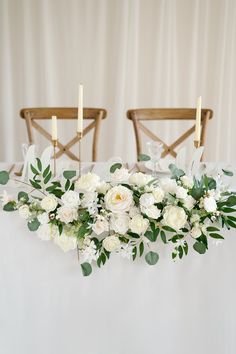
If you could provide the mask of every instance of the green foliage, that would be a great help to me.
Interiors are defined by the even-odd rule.
[[[76,175],[76,171],[64,171],[63,174],[64,178],[68,180],[69,180],[75,177]]]
[[[18,193],[18,201],[21,201],[25,203],[28,202],[29,198],[28,194],[25,192],[22,191]]]
[[[140,257],[142,257],[144,250],[144,244],[142,241],[139,246],[139,253]]]
[[[233,172],[228,170],[222,169],[223,173],[228,176],[232,177],[233,176]]]
[[[2,185],[6,185],[8,183],[9,179],[9,173],[6,171],[0,171],[0,184]]]
[[[17,210],[15,208],[16,205],[14,201],[11,201],[9,202],[3,206],[3,210],[6,211],[11,212],[9,211],[13,211]]]
[[[224,237],[217,233],[209,233],[209,236],[216,239],[224,239]]]
[[[159,255],[155,252],[151,251],[149,252],[145,255],[145,259],[148,264],[150,265],[154,265],[158,262],[159,258]]]
[[[139,154],[138,157],[138,161],[149,161],[151,159],[149,155],[145,154]]]
[[[81,264],[81,268],[82,270],[83,276],[88,276],[92,273],[92,269],[91,265],[87,262],[85,262]]]
[[[37,218],[32,219],[34,220],[29,221],[27,225],[29,230],[31,231],[35,231],[39,228],[40,224]]]
[[[195,242],[193,246],[194,250],[200,254],[204,254],[206,252],[206,248],[207,249],[205,244],[201,242],[197,241],[198,242]]]
[[[36,189],[40,189],[38,190],[42,189],[41,185],[37,182],[33,181],[35,180],[30,180],[31,185]]]
[[[177,166],[173,164],[170,164],[169,167],[170,172],[171,170],[172,178],[177,179],[178,179],[182,176],[186,174],[185,173],[183,170],[177,168]]]
[[[133,262],[136,258],[137,254],[137,249],[136,245],[133,249],[133,254],[132,256]]]
[[[162,229],[160,235],[163,242],[165,245],[167,242],[166,235],[164,231]]]
[[[120,169],[122,166],[122,164],[120,163],[117,163],[113,164],[110,168],[110,172],[113,173],[117,170],[115,169]]]

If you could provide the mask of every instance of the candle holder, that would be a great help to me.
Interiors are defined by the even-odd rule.
[[[194,140],[194,144],[195,148],[199,148],[200,146],[200,141],[196,140]]]
[[[83,133],[81,132],[77,132],[77,136],[79,141],[79,177],[81,177],[82,171],[81,155],[81,142],[83,135]]]
[[[56,175],[56,171],[57,173],[56,168],[56,154],[57,140],[52,139],[53,151],[53,172],[55,178]]]

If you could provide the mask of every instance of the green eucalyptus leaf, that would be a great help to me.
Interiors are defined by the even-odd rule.
[[[35,175],[39,175],[39,171],[31,164],[30,165],[31,170],[34,174]]]
[[[236,205],[236,196],[234,195],[231,196],[227,199],[226,204],[227,206],[232,207]]]
[[[36,158],[38,170],[41,172],[42,170],[42,164],[40,159],[38,158]]]
[[[192,197],[196,200],[199,200],[202,196],[203,198],[204,192],[204,188],[198,187],[193,187],[190,193]]]
[[[185,173],[183,170],[177,168],[177,166],[173,164],[170,164],[169,167],[169,171],[170,169],[173,178],[178,179],[182,176],[186,174]]]
[[[153,233],[155,232],[150,231],[146,231],[144,235],[144,236],[152,242],[155,242],[157,238],[157,234]]]
[[[215,227],[210,226],[205,229],[209,232],[220,231],[219,229]]]
[[[43,178],[45,178],[48,174],[50,171],[50,165],[48,165],[44,171],[43,174]]]
[[[133,254],[132,255],[133,261],[134,261],[137,255],[137,249],[136,245],[133,249]]]
[[[224,239],[224,237],[217,233],[210,233],[209,236],[216,239]]]
[[[81,268],[82,270],[83,276],[88,276],[92,273],[92,269],[91,265],[87,262],[85,262],[81,264]]]
[[[27,225],[30,231],[35,231],[39,228],[40,224],[37,218],[32,219],[34,220],[29,221]]]
[[[39,183],[36,182],[32,180],[30,180],[31,185],[36,189],[42,189],[42,188]]]
[[[205,244],[201,242],[197,241],[198,242],[195,242],[193,246],[194,250],[200,254],[204,254],[206,252],[206,248],[207,249]]]
[[[159,258],[159,255],[155,252],[151,251],[149,252],[145,255],[145,259],[148,264],[150,265],[154,265],[158,262]]]
[[[164,243],[166,244],[167,242],[165,233],[162,229],[160,235],[163,242]]]
[[[172,228],[168,226],[164,226],[162,228],[166,231],[171,232],[175,232],[177,231]]]
[[[233,176],[233,172],[228,170],[222,169],[223,173],[228,176],[232,177]]]
[[[6,171],[0,171],[0,184],[2,185],[6,185],[8,183],[9,179],[9,173]]]
[[[3,210],[6,211],[10,212],[11,211],[15,211],[15,202],[11,202],[11,201],[7,203],[3,206]]]
[[[142,241],[139,246],[139,253],[140,257],[141,257],[144,251],[144,244]]]
[[[29,199],[29,197],[27,193],[22,191],[18,193],[18,201],[20,201],[27,202]]]
[[[52,176],[52,172],[50,171],[46,177],[44,179],[44,184],[47,184],[50,180]]]
[[[149,161],[151,159],[149,155],[145,154],[139,154],[138,157],[138,161]]]
[[[65,185],[65,190],[67,191],[70,187],[70,181],[68,178]]]
[[[120,169],[122,166],[122,164],[120,163],[117,163],[113,164],[110,168],[110,172],[113,173],[117,170],[115,169]]]
[[[64,178],[69,180],[75,177],[76,175],[76,171],[65,171],[64,170],[63,175]]]

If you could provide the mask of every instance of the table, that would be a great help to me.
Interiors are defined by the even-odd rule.
[[[170,252],[160,244],[160,260],[156,266],[150,267],[142,260],[133,263],[115,256],[101,269],[94,268],[92,275],[86,278],[82,276],[75,252],[64,253],[52,243],[41,241],[35,234],[28,231],[25,221],[13,214],[0,211],[0,352],[6,354],[155,354],[236,354],[236,312],[235,308],[236,288],[235,272],[236,264],[236,238],[235,231],[225,232],[226,240],[219,246],[210,245],[210,251],[202,256],[193,252],[181,261],[171,262]]]

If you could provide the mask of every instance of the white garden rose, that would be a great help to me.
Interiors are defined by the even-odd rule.
[[[149,223],[148,219],[147,219],[142,216],[143,215],[137,214],[130,220],[129,225],[130,228],[132,232],[140,235],[141,234],[145,233],[149,225]]]
[[[177,184],[175,180],[173,179],[168,178],[165,178],[161,179],[159,183],[160,183],[160,187],[164,190],[164,192],[172,194],[175,194],[177,186]]]
[[[184,199],[183,204],[185,208],[189,210],[193,209],[194,205],[195,205],[196,201],[192,196],[188,195],[186,195],[188,196]]]
[[[80,198],[79,193],[69,190],[71,191],[66,191],[62,196],[61,198],[62,202],[65,206],[73,208],[77,208],[79,206],[80,202]]]
[[[39,238],[46,241],[50,240],[59,235],[58,228],[56,225],[52,224],[45,224],[40,226],[36,232]]]
[[[45,212],[43,213],[38,215],[37,218],[40,223],[41,224],[43,225],[48,223],[49,221],[49,217],[47,213]]]
[[[164,190],[159,187],[157,187],[152,191],[154,192],[152,192],[155,199],[155,203],[161,203],[163,200],[165,196],[165,194]]]
[[[184,188],[180,186],[177,186],[175,192],[177,198],[180,199],[184,199],[186,198],[188,194],[187,195],[187,190]]]
[[[114,173],[111,173],[111,181],[114,183],[123,183],[128,181],[130,174],[128,170],[129,169],[123,168],[119,168],[121,169],[116,169]]]
[[[81,176],[75,184],[77,189],[80,191],[85,192],[92,192],[96,190],[100,183],[100,177],[97,175],[93,173],[90,172],[86,174]]]
[[[170,205],[171,206],[166,206],[163,211],[163,223],[168,226],[176,230],[178,230],[184,227],[187,221],[187,215],[184,210],[184,209],[178,206],[174,206]]]
[[[78,213],[77,209],[68,207],[66,206],[61,206],[57,211],[57,219],[58,219],[62,222],[66,223],[67,224],[74,221],[75,219],[76,221],[78,217]]]
[[[154,219],[158,219],[160,216],[161,212],[155,205],[151,205],[148,207],[142,207],[141,205],[141,210],[143,214],[147,215],[148,217]]]
[[[113,235],[112,236],[108,236],[105,238],[104,238],[103,242],[103,246],[108,252],[112,252],[117,250],[119,249],[121,244],[119,238],[117,236]]]
[[[129,228],[129,223],[130,219],[129,215],[125,213],[120,213],[122,214],[113,214],[111,217],[110,222],[110,226],[111,230],[113,230],[117,233],[123,235],[125,235]]]
[[[194,183],[193,178],[189,176],[183,175],[185,176],[183,176],[180,178],[183,185],[185,187],[189,189],[191,189],[193,187]]]
[[[151,175],[148,175],[141,172],[137,172],[139,173],[135,173],[129,177],[129,183],[136,186],[141,187],[145,186],[147,183],[151,181],[152,177]]]
[[[217,210],[217,206],[216,201],[212,196],[208,197],[205,197],[203,200],[203,204],[204,208],[207,212],[212,213],[216,211]]]
[[[102,182],[97,186],[96,191],[100,194],[106,194],[107,191],[111,188],[110,184],[103,181],[104,182]]]
[[[29,208],[29,206],[25,204],[25,205],[20,206],[18,210],[19,212],[20,217],[24,218],[22,219],[27,219],[29,218],[31,214]]]
[[[64,252],[68,252],[68,251],[76,249],[77,245],[77,239],[76,237],[68,236],[64,233],[63,232],[60,236],[59,233],[53,240],[55,244],[61,248]]]
[[[109,210],[115,213],[118,213],[128,211],[133,203],[133,196],[131,190],[123,186],[115,186],[108,191],[104,198],[106,207]]]
[[[155,203],[155,199],[152,193],[145,193],[141,195],[139,202],[142,207],[148,207],[154,204]]]
[[[200,227],[198,226],[194,226],[190,231],[190,235],[194,238],[196,239],[197,238],[201,236],[202,232]]]
[[[105,217],[99,216],[94,224],[93,223],[92,229],[95,234],[98,235],[102,234],[104,232],[108,232],[109,230],[109,225],[108,221],[104,218]]]
[[[141,213],[139,208],[133,205],[130,207],[129,214],[129,216],[132,218],[136,215]]]
[[[58,203],[54,195],[49,195],[45,197],[44,197],[41,202],[40,204],[41,204],[42,209],[43,209],[48,212],[50,212],[56,209],[56,208],[58,204]]]

